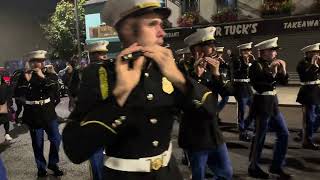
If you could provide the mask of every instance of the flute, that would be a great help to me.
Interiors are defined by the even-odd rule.
[[[29,73],[29,74],[37,72],[33,69],[29,69],[31,70],[26,70],[25,73]],[[42,72],[46,72],[47,68],[48,67],[45,67],[41,69]]]
[[[130,53],[122,56],[121,59],[123,62],[127,61],[128,63],[129,69],[132,69],[133,67],[134,61],[136,61],[141,55],[142,57],[144,53],[142,51],[138,51],[136,52]],[[170,46],[171,45],[167,44],[163,46],[166,48],[169,48]]]

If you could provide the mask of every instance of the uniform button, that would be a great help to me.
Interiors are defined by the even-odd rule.
[[[154,147],[158,147],[159,143],[158,141],[153,141],[152,143]]]
[[[150,118],[150,122],[153,124],[155,124],[159,121],[157,119],[153,118],[151,120]]]
[[[123,123],[119,120],[115,120],[115,124],[117,125],[121,125]]]
[[[149,101],[153,100],[154,97],[153,94],[149,94],[148,93],[147,98]]]
[[[144,73],[145,78],[146,77],[149,77],[149,73]]]
[[[198,82],[201,82],[201,79],[199,79]]]

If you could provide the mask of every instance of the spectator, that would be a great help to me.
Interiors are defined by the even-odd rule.
[[[74,109],[76,100],[77,92],[79,88],[80,78],[78,69],[76,69],[76,62],[75,58],[71,58],[73,59],[65,64],[68,66],[64,69],[65,73],[62,78],[64,84],[68,87],[69,105],[69,111],[71,111]]]
[[[2,124],[4,125],[5,133],[5,140],[7,141],[11,141],[12,139],[12,138],[9,134],[9,126],[10,128],[8,113],[8,107],[7,102],[8,104],[9,89],[8,85],[4,82],[3,78],[1,76],[0,87],[0,124]]]

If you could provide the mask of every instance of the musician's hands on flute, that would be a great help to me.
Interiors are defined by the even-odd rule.
[[[312,59],[311,63],[315,65],[317,67],[319,67],[320,56],[318,55],[314,55],[312,58]]]
[[[32,69],[26,69],[25,73],[25,77],[27,81],[30,81],[31,77],[32,77],[33,73],[37,74],[39,77],[44,79],[45,77],[44,73],[42,72],[45,71],[45,68],[41,69],[42,68],[34,68]]]
[[[280,73],[284,74],[285,76],[286,72],[286,62],[284,60],[278,59],[277,59],[279,62],[280,66],[279,67]]]
[[[248,51],[250,52],[245,53],[243,56],[244,62],[247,64],[249,64],[256,60],[253,54],[251,53],[253,52]]]
[[[251,53],[249,53],[249,56],[253,59],[251,60],[256,60],[255,56]]]
[[[219,57],[206,57],[204,58],[205,60],[211,68],[211,73],[215,76],[220,76],[220,70],[219,72],[220,63],[221,63],[223,59]]]
[[[173,55],[172,50],[166,47],[158,45],[154,45],[150,46],[146,46],[142,47],[143,55],[151,61],[156,63],[161,71],[163,76],[165,77],[178,89],[183,92],[186,90],[186,80],[184,76],[177,66]]]
[[[278,73],[281,73],[285,75],[286,73],[286,62],[284,60],[278,59],[274,59],[276,60],[273,60],[270,66],[273,73],[273,77],[274,76]]]
[[[38,68],[34,68],[33,71],[40,77],[44,79],[45,77],[45,76],[42,71],[42,69]]]
[[[27,81],[31,81],[30,80],[32,76],[31,73],[26,72],[25,74],[25,78]]]
[[[66,67],[66,69],[68,73],[72,73],[73,69],[73,68],[69,63]]]

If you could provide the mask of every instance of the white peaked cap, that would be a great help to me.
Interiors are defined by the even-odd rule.
[[[211,40],[215,40],[214,34],[215,35],[216,28],[212,26],[209,27],[204,28],[200,29],[197,29],[196,32],[193,33],[184,39],[185,44],[189,45],[187,46],[192,46],[203,42]]]
[[[223,52],[224,51],[224,47],[215,47],[215,50],[218,52]]]
[[[306,53],[307,52],[316,51],[320,51],[320,43],[315,43],[317,44],[309,45],[301,49],[302,52]]]
[[[37,51],[32,51],[28,53],[27,53],[26,57],[28,60],[35,59],[46,59],[46,57],[47,51],[43,50],[35,50]]]
[[[161,7],[161,5],[160,0],[108,0],[105,4],[103,8],[101,13],[102,21],[106,23],[107,25],[115,27],[118,22],[119,22],[125,18],[129,15],[139,13],[143,14],[149,12],[153,12],[157,14],[160,14],[164,19],[169,17],[171,13],[170,9],[165,7]]]
[[[278,37],[277,37],[267,40],[261,42],[255,45],[255,46],[258,50],[262,50],[269,49],[279,48],[278,43]]]
[[[99,41],[94,43],[88,44],[86,45],[86,49],[89,53],[94,52],[106,52],[108,51],[107,47],[109,43],[108,41]]]
[[[236,47],[240,49],[238,50],[251,49],[252,49],[252,43],[254,42],[252,42],[248,43],[242,44]]]
[[[174,52],[178,55],[183,54],[187,54],[192,52],[190,51],[189,47],[184,47],[186,48],[179,49]]]

